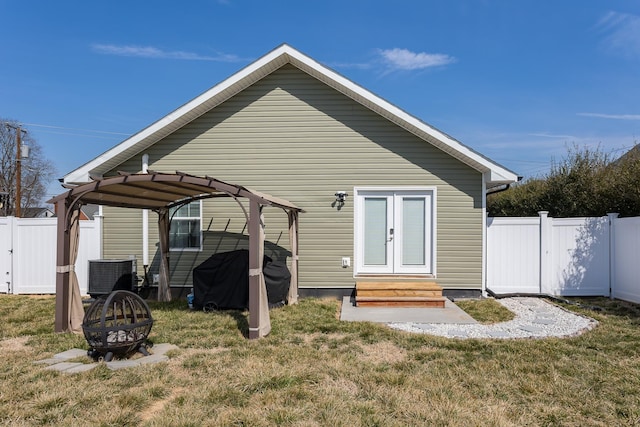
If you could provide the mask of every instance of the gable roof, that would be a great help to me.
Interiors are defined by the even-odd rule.
[[[633,160],[636,160],[640,158],[640,144],[636,144],[630,149],[625,153],[615,160],[611,162],[611,164],[616,165],[620,164],[621,163]]]
[[[286,64],[290,64],[331,87],[473,168],[484,174],[487,187],[515,182],[519,179],[515,173],[485,157],[463,144],[404,111],[286,44],[283,44],[238,72],[129,138],[75,170],[64,176],[64,182],[68,184],[78,184],[91,181],[90,176],[102,177],[103,174],[148,148],[157,142],[240,92]]]

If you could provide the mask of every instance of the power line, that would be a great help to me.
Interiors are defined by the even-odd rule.
[[[99,133],[117,135],[121,135],[128,136],[132,133],[126,133],[107,131],[97,130],[78,128],[74,128],[58,126],[39,124],[29,123],[25,123],[22,125],[29,126],[47,128],[65,130],[82,131],[86,132]]]
[[[116,139],[117,140],[122,139],[117,135],[110,136],[92,135],[78,133],[66,132],[44,131],[39,131],[42,133],[57,135],[65,135],[77,137],[81,137],[97,139],[101,139],[112,140]],[[121,134],[124,135],[131,135],[129,134]]]

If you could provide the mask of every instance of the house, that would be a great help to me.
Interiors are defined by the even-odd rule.
[[[54,212],[47,207],[31,207],[27,208],[23,208],[21,214],[22,218],[49,218],[54,216]]]
[[[95,219],[95,216],[98,215],[99,211],[99,205],[89,204],[82,206],[80,214],[80,220],[91,220]]]
[[[301,296],[348,295],[360,277],[428,278],[444,288],[446,294],[478,295],[484,290],[485,222],[486,189],[515,182],[517,175],[342,76],[285,43],[212,88],[64,177],[66,184],[80,184],[124,172],[177,171],[214,178],[286,199],[303,209],[299,226],[299,283]],[[213,254],[248,247],[247,222],[235,199],[195,201],[172,212],[170,246],[171,287],[175,291],[192,287],[192,269]],[[143,211],[107,207],[103,209],[103,258],[138,258],[138,274],[153,278],[159,267],[158,235]],[[291,263],[286,216],[266,210],[265,215],[265,256]]]

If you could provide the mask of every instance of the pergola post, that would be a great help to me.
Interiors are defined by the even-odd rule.
[[[249,339],[256,339],[268,335],[271,329],[266,288],[263,272],[264,240],[264,233],[262,221],[260,205],[258,201],[250,199],[249,226]]]
[[[289,236],[291,252],[291,279],[287,301],[288,305],[296,304],[298,301],[298,263],[298,212],[290,209],[287,213],[289,222]]]
[[[67,204],[65,198],[61,198],[56,202],[57,222],[56,286],[55,315],[54,328],[55,332],[68,332],[70,313],[69,270],[64,267],[69,265],[70,255],[70,238],[69,231],[66,224],[67,212]]]
[[[160,254],[159,279],[157,300],[161,302],[167,302],[172,300],[170,288],[169,241],[169,232],[170,222],[168,209],[163,208],[158,211],[159,218],[158,222],[159,230],[159,244]]]
[[[56,298],[54,328],[55,332],[69,332],[80,333],[84,314],[78,280],[75,271],[75,263],[77,259],[79,240],[79,223],[80,205],[68,205],[68,199],[62,199],[56,202],[58,216],[57,221],[57,248],[56,271]]]

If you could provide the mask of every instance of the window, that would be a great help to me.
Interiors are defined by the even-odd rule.
[[[201,201],[195,201],[177,208],[172,208],[170,212],[171,223],[170,227],[169,244],[171,250],[201,250],[202,235],[201,228]]]

